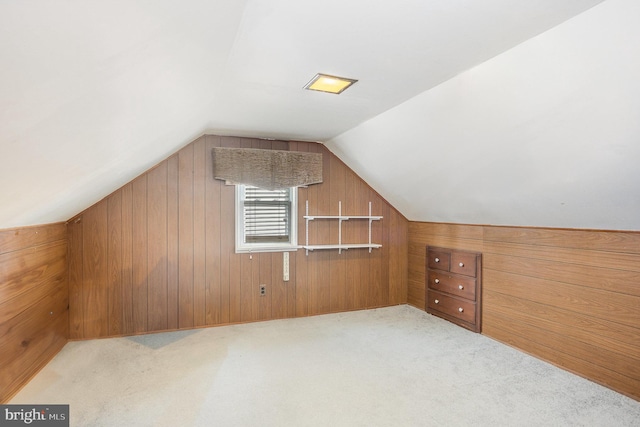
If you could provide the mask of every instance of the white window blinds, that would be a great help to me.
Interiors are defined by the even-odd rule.
[[[291,188],[273,191],[246,185],[248,186],[244,186],[243,205],[244,243],[272,243],[289,242],[291,237],[291,211],[292,205]]]

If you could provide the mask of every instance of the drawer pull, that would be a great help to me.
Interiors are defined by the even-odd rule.
[[[458,307],[458,311],[461,313],[465,311],[464,310],[461,306],[459,309]]]
[[[459,267],[464,267],[464,263],[460,262],[459,265]]]
[[[435,285],[436,284],[440,283],[439,279],[436,278],[434,281]]]
[[[436,298],[434,302],[436,303],[434,304],[439,304],[439,300],[437,299]]]
[[[462,285],[460,285],[458,286],[459,290],[463,290],[464,288],[464,286]]]
[[[436,257],[434,261],[437,263],[441,262],[440,261],[440,259]]]

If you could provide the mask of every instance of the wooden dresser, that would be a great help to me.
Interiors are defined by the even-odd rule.
[[[481,332],[481,296],[482,272],[481,263],[481,253],[472,252],[428,246],[427,251],[426,297],[426,311],[475,332]]]

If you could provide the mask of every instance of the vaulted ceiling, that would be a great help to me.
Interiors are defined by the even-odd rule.
[[[319,141],[325,144],[411,220],[520,225],[625,229],[640,229],[640,175],[636,165],[640,157],[640,51],[639,6],[636,0],[474,0],[326,1],[320,5],[306,0],[241,0],[17,1],[0,1],[0,228],[67,220],[205,132],[243,136]],[[301,90],[318,71],[360,80],[340,96]]]

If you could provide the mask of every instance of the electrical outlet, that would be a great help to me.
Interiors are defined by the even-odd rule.
[[[266,296],[266,285],[263,284],[259,286],[260,292],[260,296]]]
[[[283,252],[283,281],[289,281],[289,252]]]

